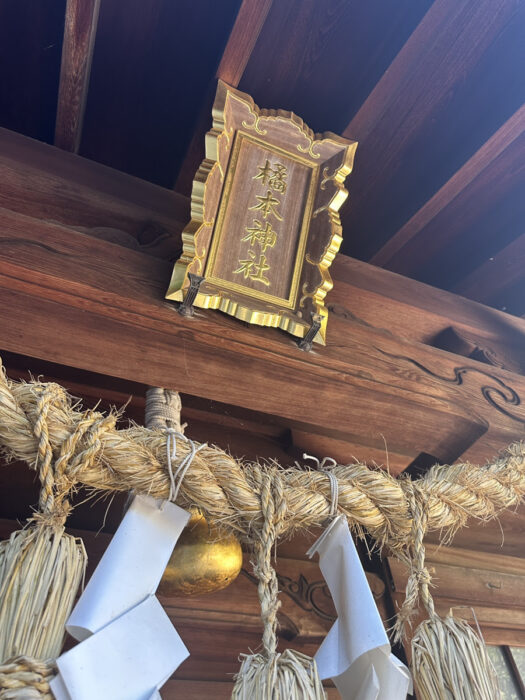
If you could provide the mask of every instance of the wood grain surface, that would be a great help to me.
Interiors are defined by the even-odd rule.
[[[58,147],[74,153],[78,152],[82,134],[83,121],[88,89],[100,4],[100,0],[68,0],[66,8],[57,112],[54,143]]]

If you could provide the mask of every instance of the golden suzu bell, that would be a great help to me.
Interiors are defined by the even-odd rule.
[[[158,593],[165,596],[198,595],[220,590],[228,586],[238,575],[242,566],[242,551],[239,541],[232,535],[226,536],[209,524],[200,512],[194,511],[187,526],[181,535],[167,565],[159,586]]]

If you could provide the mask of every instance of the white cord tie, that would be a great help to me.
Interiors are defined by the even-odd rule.
[[[167,450],[167,461],[170,480],[170,490],[168,500],[173,503],[177,497],[184,478],[196,454],[205,447],[207,447],[207,443],[203,443],[197,447],[193,441],[178,431],[172,428],[163,428],[167,435],[167,440],[166,444]],[[174,474],[172,462],[177,458],[177,438],[183,440],[190,445],[190,451],[187,456],[183,459]]]
[[[332,518],[337,515],[339,494],[339,485],[337,477],[333,474],[332,469],[337,465],[337,461],[330,457],[324,457],[321,463],[318,458],[304,452],[303,456],[303,460],[307,461],[309,460],[315,462],[317,469],[324,472],[328,476],[330,481],[331,503],[329,517]]]

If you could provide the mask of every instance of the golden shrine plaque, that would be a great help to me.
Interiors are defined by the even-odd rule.
[[[194,179],[191,203],[191,221],[182,233],[183,253],[175,265],[166,298],[182,302],[184,311],[193,306],[220,310],[249,323],[280,328],[303,340],[305,349],[313,341],[324,344],[328,312],[324,306],[324,298],[333,285],[328,269],[340,247],[342,231],[338,212],[348,193],[342,184],[352,168],[356,143],[331,133],[314,135],[297,116],[290,112],[259,109],[249,96],[219,81],[213,109],[213,128],[206,134],[206,156]]]

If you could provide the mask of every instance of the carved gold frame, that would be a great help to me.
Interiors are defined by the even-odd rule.
[[[303,307],[309,298],[322,326],[313,340],[324,345],[328,313],[324,305],[324,298],[334,285],[328,270],[342,242],[342,231],[338,211],[348,195],[343,183],[352,169],[357,142],[351,142],[333,133],[314,134],[295,113],[282,110],[259,109],[250,96],[231,87],[219,80],[212,112],[213,120],[212,129],[206,134],[205,157],[194,178],[191,200],[191,220],[182,233],[183,251],[174,267],[166,299],[183,301],[189,286],[189,272],[206,278],[193,303],[197,307],[219,310],[251,324],[279,328],[299,338],[304,338],[311,323],[293,310],[292,295],[288,303],[268,298],[268,294],[252,290],[248,293],[238,285],[208,277],[209,257],[214,255],[218,242],[215,229],[226,206],[230,159],[236,133],[279,152],[279,147],[264,141],[268,125],[275,121],[290,132],[290,143],[295,135],[295,154],[287,148],[284,152],[291,158],[303,161],[316,171],[311,180],[324,191],[330,184],[334,191],[327,203],[313,211],[312,195],[309,191],[306,206],[309,211],[309,221],[321,215],[325,216],[328,229],[327,242],[319,259],[314,261],[309,254],[304,255],[309,228],[302,223],[291,288],[300,296],[299,306]],[[332,174],[326,167],[320,173],[314,162],[320,157],[319,148],[332,143],[342,154],[341,163]],[[303,264],[317,268],[319,280],[314,289],[298,288]],[[247,113],[241,124],[231,125],[229,117],[234,102]],[[299,253],[305,257],[298,266],[297,261]]]

